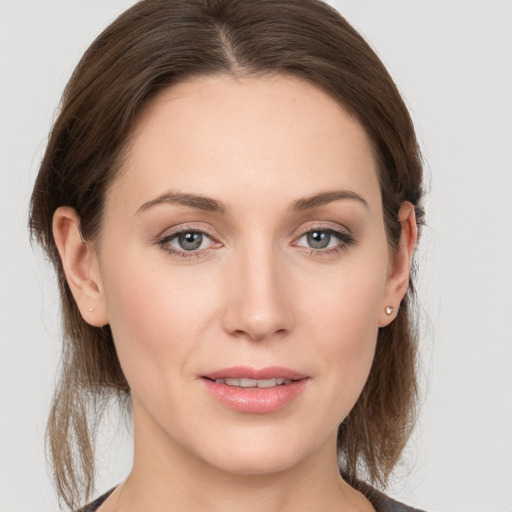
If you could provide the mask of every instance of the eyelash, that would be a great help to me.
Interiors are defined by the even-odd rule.
[[[199,234],[208,238],[219,246],[221,246],[220,242],[216,242],[212,235],[203,229],[188,227],[184,227],[165,235],[157,241],[157,244],[170,255],[179,259],[191,260],[190,259],[202,257],[208,249],[196,250],[191,250],[189,251],[176,249],[170,245],[170,242],[176,239],[180,234],[189,233]]]
[[[294,247],[299,247],[309,255],[316,257],[328,257],[339,253],[348,249],[349,246],[354,245],[356,241],[353,236],[344,231],[328,227],[317,226],[301,232],[292,244]],[[208,238],[219,247],[223,244],[216,242],[212,235],[203,229],[185,227],[171,233],[165,235],[158,239],[157,244],[170,255],[177,258],[188,260],[205,256],[210,248],[199,250],[191,250],[189,251],[176,249],[169,244],[182,234],[187,233],[199,234]],[[299,245],[297,241],[314,232],[323,233],[337,238],[339,242],[334,247],[319,249]]]
[[[308,255],[321,258],[332,256],[347,250],[348,248],[356,243],[355,237],[345,231],[332,228],[333,227],[315,226],[317,227],[310,228],[302,232],[295,240],[292,245],[301,247]],[[317,249],[301,245],[298,245],[297,241],[310,234],[315,232],[320,233],[325,233],[338,239],[338,243],[334,247],[321,249]]]

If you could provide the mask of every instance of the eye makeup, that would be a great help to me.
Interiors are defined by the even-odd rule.
[[[158,238],[156,243],[161,249],[166,251],[170,256],[183,259],[189,259],[202,257],[207,255],[211,249],[221,248],[223,244],[214,239],[213,235],[206,230],[197,227],[189,226],[184,226],[173,231],[164,233],[164,235]]]
[[[332,226],[320,226],[312,227],[308,226],[292,243],[292,246],[299,247],[310,256],[323,258],[330,257],[334,257],[347,250],[350,246],[354,245],[356,241],[352,234],[345,230],[333,228]]]
[[[193,225],[187,225],[166,232],[156,240],[156,244],[174,258],[189,260],[206,256],[214,250],[224,247],[210,231]],[[324,258],[334,257],[356,243],[355,237],[346,230],[339,229],[329,226],[313,224],[302,230],[294,238],[290,245],[302,251],[309,256]]]

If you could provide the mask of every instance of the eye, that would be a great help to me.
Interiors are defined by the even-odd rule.
[[[168,243],[172,246],[180,250],[188,251],[192,251],[202,249],[209,239],[207,235],[201,232],[193,231],[183,231],[178,233],[171,238]]]
[[[203,255],[208,248],[222,245],[215,241],[205,232],[201,230],[185,228],[163,236],[162,238],[158,240],[158,245],[172,255],[178,257],[188,258]]]
[[[303,233],[294,244],[316,252],[324,251],[328,253],[344,249],[355,242],[354,238],[346,232],[336,230],[332,228],[315,228]]]
[[[333,242],[336,243],[339,241],[329,232],[325,231],[315,230],[316,231],[311,231],[304,235],[300,238],[305,244],[312,248],[317,249],[325,249],[331,247]]]

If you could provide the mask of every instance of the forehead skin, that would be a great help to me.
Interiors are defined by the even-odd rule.
[[[107,212],[124,205],[134,213],[144,202],[152,199],[169,188],[189,192],[190,182],[194,185],[194,193],[236,203],[240,190],[230,190],[231,184],[243,177],[246,196],[244,206],[262,206],[261,200],[271,196],[278,186],[284,203],[303,196],[306,189],[313,193],[317,191],[346,188],[361,194],[367,199],[371,215],[381,216],[382,208],[375,161],[369,140],[362,126],[335,100],[314,86],[297,78],[282,75],[239,79],[220,75],[204,77],[181,83],[161,93],[144,112],[131,135],[126,160],[107,197]]]

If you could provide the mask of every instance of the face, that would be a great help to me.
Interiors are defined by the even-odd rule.
[[[393,266],[385,234],[376,165],[364,129],[337,102],[307,83],[286,76],[237,80],[216,76],[187,82],[169,89],[154,101],[135,128],[126,161],[107,196],[103,224],[94,264],[103,314],[111,327],[120,361],[132,391],[136,443],[153,444],[155,452],[184,456],[229,473],[260,474],[284,470],[316,456],[335,457],[336,430],[355,403],[365,383],[373,358],[379,325],[386,323],[384,309],[393,302]]]

